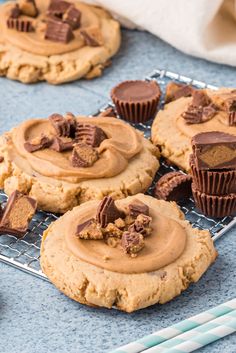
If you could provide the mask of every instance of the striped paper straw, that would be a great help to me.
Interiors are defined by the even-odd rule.
[[[236,299],[232,299],[234,300],[229,301],[197,315],[190,318],[182,321],[169,327],[158,331],[152,334],[148,335],[143,338],[136,341],[123,346],[112,351],[109,353],[139,353],[148,349],[149,348],[156,346],[170,339],[193,329],[203,324],[213,320],[218,317],[222,316],[230,312],[236,308]]]
[[[215,341],[225,336],[234,332],[236,328],[236,310],[233,311],[226,314],[196,328],[186,332],[159,345],[153,347],[149,349],[145,350],[145,353],[154,353],[171,352],[173,351],[174,353],[178,346],[179,352],[181,352],[181,346],[184,349],[190,349],[183,352],[191,352],[191,351],[201,347],[203,343],[207,344]],[[215,333],[219,331],[218,335]],[[205,336],[202,338],[203,334]],[[192,348],[197,347],[194,349]]]

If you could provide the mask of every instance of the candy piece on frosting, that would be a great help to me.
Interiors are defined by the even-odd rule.
[[[133,224],[128,227],[128,231],[131,232],[135,232],[140,233],[145,237],[151,234],[152,230],[152,229],[150,226],[152,219],[152,218],[148,216],[143,214],[139,214],[135,220]]]
[[[103,230],[106,237],[112,237],[121,238],[123,233],[122,230],[121,230],[113,223],[108,223],[108,224]]]
[[[65,116],[65,120],[69,123],[70,127],[70,137],[74,138],[75,137],[75,133],[77,124],[75,115],[73,113],[69,112],[67,112]]]
[[[89,219],[83,223],[78,225],[76,234],[80,239],[84,239],[97,240],[103,239],[103,234],[101,228],[101,226],[97,223],[95,219]]]
[[[178,99],[182,97],[190,97],[192,94],[194,90],[194,88],[189,85],[185,84],[180,84],[175,82],[171,82],[167,84],[166,88],[165,103],[169,103],[170,102]]]
[[[35,0],[18,0],[19,6],[22,14],[27,15],[25,16],[36,17],[38,14],[38,10],[36,5]]]
[[[104,42],[103,39],[103,37],[101,31],[99,27],[89,27],[85,29],[81,29],[81,31],[80,32],[83,37],[85,41],[86,45],[91,46],[102,46]]]
[[[201,170],[222,169],[236,169],[236,136],[229,134],[217,131],[212,131],[210,132],[200,133],[196,135],[192,138],[192,142],[193,154],[196,167]]]
[[[2,156],[0,156],[0,162],[1,164],[4,160],[4,157]]]
[[[74,146],[71,158],[72,166],[78,168],[84,168],[92,166],[98,159],[98,152],[92,147],[84,143],[79,143],[75,145]]]
[[[187,107],[189,108],[182,114],[182,116],[185,120],[187,124],[197,124],[205,122],[213,118],[217,112],[217,108],[211,101],[211,100],[206,93],[202,90],[196,90],[192,93],[193,97],[191,104]]]
[[[0,234],[6,233],[11,234],[18,236],[24,235],[28,228],[29,223],[35,213],[37,206],[36,200],[25,195],[16,190],[11,194],[9,198],[1,219],[0,224]]]
[[[94,125],[88,124],[78,123],[76,129],[75,137],[76,141],[85,143],[93,147],[99,147],[102,141],[108,138],[102,129]]]
[[[49,120],[53,126],[58,136],[68,137],[70,136],[71,128],[71,124],[70,120],[63,117],[62,115],[56,113],[49,116]]]
[[[68,137],[60,137],[56,136],[55,138],[54,136],[52,143],[50,147],[50,149],[54,150],[58,152],[61,152],[71,150],[73,149],[73,146],[74,142],[72,138]]]
[[[13,18],[8,18],[7,23],[7,27],[11,29],[14,29],[20,32],[30,32],[34,31],[34,29],[31,21],[25,19]]]
[[[162,199],[168,201],[178,201],[187,198],[191,195],[191,181],[192,179],[190,175],[185,174],[181,172],[171,172],[164,175],[160,178],[156,184],[154,192],[154,196],[158,199]]]
[[[149,209],[148,205],[145,204],[141,201],[137,199],[135,199],[132,203],[128,205],[129,214],[132,218],[136,218],[139,214],[147,215],[148,217],[149,213]]]
[[[236,98],[231,98],[233,99],[229,99],[226,103],[226,110],[228,114],[228,122],[229,126],[236,126]]]
[[[66,1],[54,0],[52,0],[48,8],[48,14],[54,16],[61,18],[62,18],[66,11],[71,7],[71,3]]]
[[[103,198],[103,199],[100,203],[98,208],[96,218],[102,228],[105,228],[108,224],[109,223],[113,223],[116,219],[121,218],[122,218],[123,214],[122,213],[116,206],[114,201],[111,196],[107,196]]]
[[[24,147],[27,151],[31,153],[42,149],[47,148],[51,145],[52,141],[49,137],[45,135],[41,135],[41,136],[36,137],[26,142],[25,141]]]
[[[74,37],[72,29],[70,25],[59,20],[53,19],[48,19],[46,29],[45,35],[45,39],[58,42],[67,43],[73,39]]]
[[[81,12],[73,5],[69,7],[63,15],[62,19],[64,20],[62,21],[70,25],[73,30],[78,29],[80,26]]]
[[[123,233],[121,242],[124,252],[132,256],[133,257],[137,256],[137,253],[141,251],[143,248],[145,244],[144,242],[143,235],[139,233],[135,232],[128,232],[128,231]]]
[[[16,3],[12,9],[11,8],[10,14],[10,18],[14,18],[15,19],[19,18],[20,14],[21,16],[21,11],[19,5],[17,4]]]

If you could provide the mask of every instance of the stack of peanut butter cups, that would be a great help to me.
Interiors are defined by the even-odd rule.
[[[192,176],[192,190],[194,199],[197,206],[203,214],[210,217],[221,218],[227,216],[236,214],[236,136],[224,133],[212,131],[195,135],[192,140],[193,153],[190,157],[190,164]]]

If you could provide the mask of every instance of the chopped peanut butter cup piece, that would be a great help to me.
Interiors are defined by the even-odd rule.
[[[102,46],[104,42],[103,37],[101,31],[99,27],[89,27],[84,29],[83,30],[82,28],[80,32],[85,41],[85,43],[86,45],[94,47],[98,46]]]
[[[70,25],[59,20],[55,19],[49,19],[47,22],[46,30],[45,35],[45,39],[58,42],[67,43],[71,41],[74,37],[72,29]]]
[[[0,156],[0,162],[1,164],[4,160],[4,157],[2,156]]]
[[[106,139],[107,139],[107,137],[104,131],[100,128],[94,125],[90,124],[88,124],[78,123],[76,128],[75,137],[76,141],[79,142],[85,143],[93,147],[99,147],[102,141]]]
[[[103,198],[98,207],[97,212],[96,218],[102,228],[104,228],[110,223],[112,223],[119,218],[123,218],[123,214],[116,206],[114,201],[111,196],[107,196]]]
[[[137,256],[137,253],[141,251],[145,245],[143,235],[139,233],[135,232],[124,232],[122,237],[121,244],[124,251],[126,253],[132,256],[133,257]]]
[[[226,105],[226,110],[228,114],[228,125],[231,126],[236,126],[236,98],[232,98],[227,101],[225,105]]]
[[[178,99],[182,97],[190,97],[194,91],[194,88],[189,85],[185,84],[180,84],[175,82],[171,82],[167,84],[166,88],[165,103],[169,103],[170,102]]]
[[[23,19],[15,18],[9,18],[7,21],[7,27],[10,29],[14,29],[20,32],[30,32],[34,31],[34,29],[31,21]]]
[[[10,18],[16,19],[19,18],[20,14],[21,16],[21,11],[19,5],[17,4],[16,3],[12,9],[11,8],[10,14]]]
[[[154,196],[158,199],[162,199],[168,201],[178,201],[184,199],[185,199],[191,196],[191,183],[192,179],[191,175],[188,175],[181,172],[171,172],[164,175],[160,178],[156,184],[154,192]]]
[[[139,214],[147,215],[148,217],[149,213],[149,207],[141,201],[137,199],[135,199],[132,203],[128,205],[128,210],[129,214],[132,218],[136,218]]]
[[[73,146],[74,142],[72,138],[68,137],[60,137],[56,136],[55,138],[54,136],[52,143],[50,147],[50,149],[54,150],[58,152],[61,152],[71,150],[73,149]]]
[[[38,14],[38,10],[36,4],[34,0],[18,0],[19,6],[21,13],[27,16],[34,17],[36,17]]]
[[[216,131],[211,132],[199,133],[192,138],[192,144],[194,160],[196,167],[200,170],[223,169],[236,169],[236,136],[234,135]]]
[[[10,196],[0,222],[0,233],[7,233],[19,236],[23,235],[27,231],[29,223],[35,213],[37,206],[37,201],[23,194],[16,190]]]
[[[84,143],[79,143],[75,145],[74,146],[71,159],[72,165],[74,167],[80,168],[84,168],[92,166],[98,159],[99,158],[98,153],[94,148]]]
[[[58,136],[67,137],[71,137],[72,134],[73,136],[73,130],[74,132],[76,122],[72,113],[67,113],[66,117],[65,118],[60,114],[59,114],[56,113],[49,116],[49,120],[53,126]]]
[[[78,225],[77,228],[76,236],[77,236],[81,239],[94,240],[98,240],[103,239],[103,234],[101,228],[101,226],[97,223],[95,219],[89,219],[89,220],[84,222],[84,223]]]
[[[51,145],[52,141],[48,136],[42,135],[41,136],[35,137],[35,138],[28,141],[24,143],[24,147],[27,151],[31,153],[39,150],[47,148]]]
[[[47,11],[49,15],[55,16],[61,18],[62,18],[65,13],[72,5],[70,2],[57,0],[52,0],[50,3],[50,4]]]
[[[213,118],[219,109],[211,102],[211,100],[204,91],[200,90],[195,90],[193,93],[193,97],[192,102],[189,106],[187,110],[182,114],[182,116],[185,120],[187,124],[198,124],[203,123]]]
[[[69,7],[63,15],[62,19],[64,20],[62,21],[70,25],[73,30],[78,29],[80,26],[81,12],[73,5]]]
[[[140,233],[145,237],[151,234],[152,230],[152,229],[150,226],[152,219],[152,218],[148,216],[143,214],[139,214],[135,220],[134,223],[129,226],[128,231],[131,232],[135,232]]]

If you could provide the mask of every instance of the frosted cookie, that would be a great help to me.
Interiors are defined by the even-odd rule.
[[[222,88],[218,90],[193,90],[186,86],[185,89],[181,88],[175,87],[173,92],[168,88],[166,98],[169,103],[164,106],[164,109],[159,111],[154,120],[152,127],[151,136],[152,142],[156,145],[160,146],[162,155],[170,161],[186,171],[190,171],[189,157],[191,153],[191,138],[195,135],[202,132],[217,131],[236,135],[236,91],[229,88]]]
[[[20,0],[0,5],[0,75],[26,83],[30,83],[45,80],[52,84],[58,84],[76,80],[82,77],[91,78],[101,75],[104,67],[108,65],[109,60],[117,51],[121,43],[119,23],[111,18],[109,14],[103,9],[77,1]]]
[[[69,112],[65,117],[59,114],[53,114],[47,119],[32,119],[24,122],[0,138],[0,186],[8,194],[17,189],[21,192],[29,195],[37,200],[39,208],[48,211],[63,213],[75,206],[89,200],[101,199],[106,195],[112,195],[115,199],[121,198],[141,192],[145,192],[151,184],[159,165],[159,150],[138,131],[126,123],[118,119],[110,117],[100,117],[90,118],[81,116],[76,118]]]
[[[188,287],[190,283],[197,282],[210,265],[215,259],[217,255],[209,232],[205,230],[194,229],[184,218],[183,214],[175,203],[156,199],[150,196],[140,194],[115,201],[106,196],[102,201],[91,201],[79,206],[68,212],[51,225],[45,232],[42,241],[40,258],[42,270],[59,290],[71,298],[83,304],[110,308],[114,307],[127,312],[131,312],[158,303],[162,304],[172,299]]]

